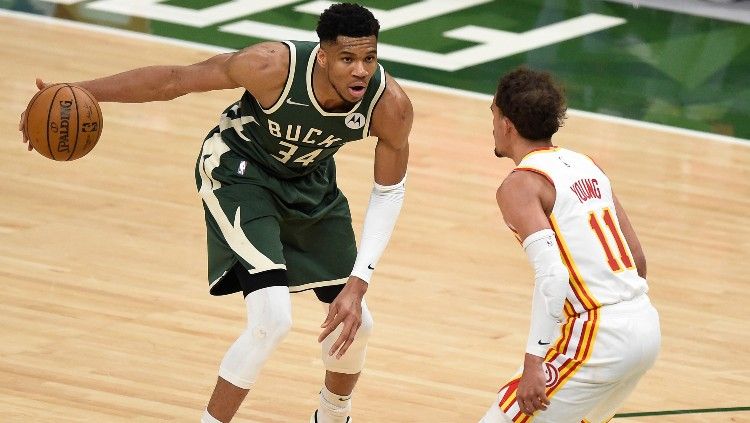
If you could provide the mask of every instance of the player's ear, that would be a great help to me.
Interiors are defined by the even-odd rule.
[[[502,119],[504,123],[504,130],[506,135],[510,134],[512,131],[516,131],[515,127],[513,123],[507,116],[503,116]]]
[[[327,57],[323,47],[321,46],[318,50],[316,56],[316,60],[319,66],[323,68],[327,68]]]

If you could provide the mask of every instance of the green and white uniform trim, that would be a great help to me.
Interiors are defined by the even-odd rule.
[[[203,201],[206,215],[208,256],[208,277],[210,292],[217,296],[241,290],[230,270],[238,260],[251,274],[277,269],[286,269],[290,290],[294,292],[316,287],[346,283],[356,256],[356,247],[347,199],[337,187],[334,153],[345,144],[368,136],[372,112],[385,88],[385,72],[380,65],[371,80],[361,101],[344,113],[325,112],[316,101],[311,81],[318,46],[315,42],[285,42],[290,54],[288,78],[279,98],[270,108],[264,109],[247,90],[239,101],[229,106],[220,117],[219,124],[205,138],[196,166],[196,182]]]
[[[385,87],[385,73],[380,65],[369,84],[361,101],[345,112],[326,112],[316,100],[312,85],[312,74],[319,45],[311,42],[290,42],[284,42],[289,50],[289,77],[279,98],[269,109],[264,109],[247,90],[240,100],[226,109],[219,123],[222,138],[231,149],[253,160],[280,178],[294,178],[311,172],[316,165],[332,155],[345,143],[361,139],[369,135],[372,112]]]

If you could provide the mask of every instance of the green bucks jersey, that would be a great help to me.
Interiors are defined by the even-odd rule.
[[[263,108],[247,90],[240,100],[226,109],[220,120],[219,127],[221,137],[229,148],[238,154],[255,162],[277,177],[290,178],[307,174],[326,158],[331,156],[345,143],[358,140],[368,136],[372,112],[385,87],[385,72],[380,64],[371,79],[362,99],[347,112],[327,112],[317,103],[312,86],[312,75],[319,44],[314,42],[285,41],[290,53],[288,78],[277,102],[267,109]]]

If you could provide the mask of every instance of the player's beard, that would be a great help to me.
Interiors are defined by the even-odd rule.
[[[337,86],[331,78],[329,74],[328,76],[328,80],[331,85],[336,93],[343,102],[344,103],[341,108],[345,110],[348,110],[352,108],[356,103],[350,101],[346,99]]]
[[[503,156],[495,147],[494,152],[495,156],[499,158],[503,158],[506,156]]]

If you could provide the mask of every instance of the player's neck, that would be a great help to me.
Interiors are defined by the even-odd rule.
[[[513,145],[515,145],[510,155],[510,157],[514,162],[517,165],[530,153],[537,150],[548,148],[552,148],[553,144],[551,140],[543,141],[531,141],[523,138],[519,138]]]
[[[315,63],[313,68],[312,77],[312,88],[315,99],[322,108],[327,112],[346,111],[350,110],[353,105],[341,97],[329,80],[324,70]]]

